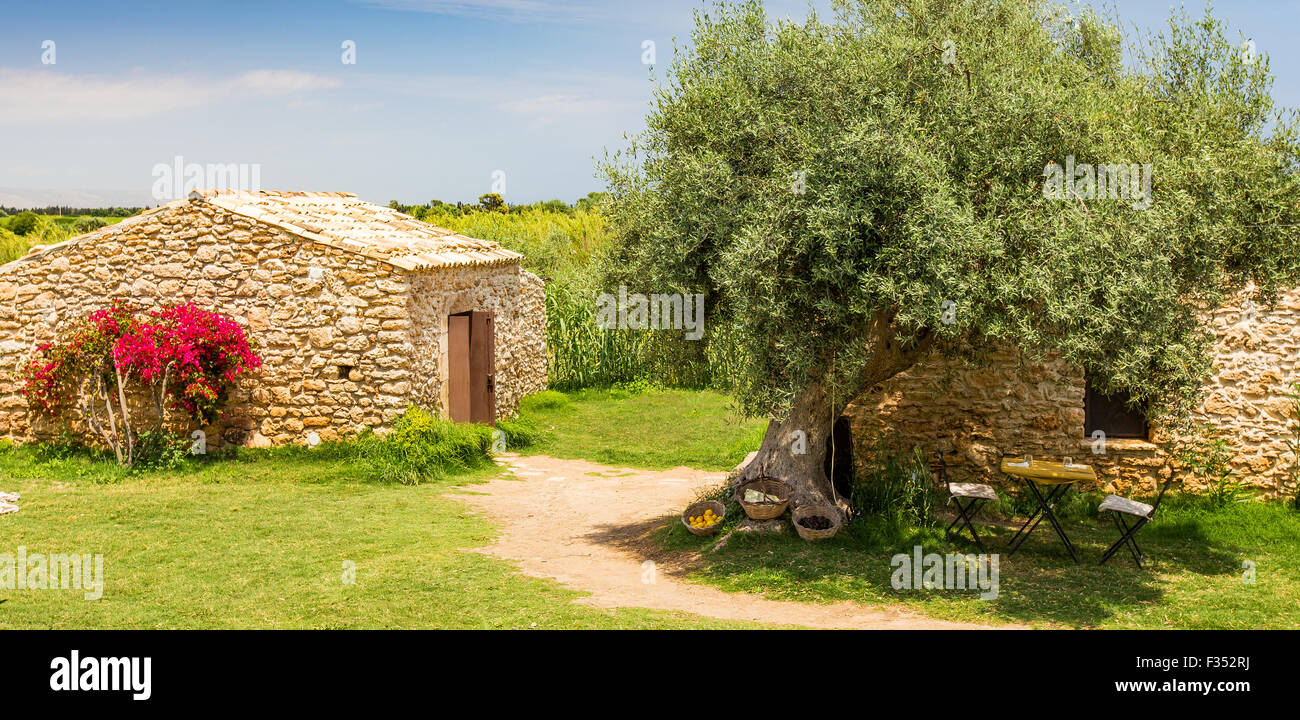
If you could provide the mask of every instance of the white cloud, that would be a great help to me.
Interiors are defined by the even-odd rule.
[[[339,80],[297,71],[277,70],[256,70],[244,74],[234,81],[233,89],[244,90],[258,94],[286,94],[307,92],[340,86]]]
[[[339,86],[340,80],[292,70],[254,70],[230,79],[216,79],[176,75],[130,74],[123,78],[111,78],[106,76],[65,74],[53,69],[23,70],[0,68],[0,97],[5,98],[5,107],[0,113],[0,125],[29,125],[68,121],[87,122],[107,122],[147,117],[177,110],[206,106],[228,99],[302,94]]]

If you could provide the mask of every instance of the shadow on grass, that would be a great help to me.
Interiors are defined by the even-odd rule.
[[[893,587],[896,554],[911,555],[918,545],[924,553],[979,553],[970,542],[943,543],[942,527],[908,527],[879,518],[860,518],[848,524],[835,538],[813,544],[800,540],[789,525],[778,534],[735,533],[714,549],[739,520],[733,513],[717,537],[697,537],[689,534],[674,517],[604,528],[590,539],[655,560],[660,572],[713,585],[728,591],[760,593],[775,599],[831,603],[840,601],[907,606],[928,616],[959,621],[1023,623],[1038,626],[1095,627],[1117,617],[1169,602],[1169,586],[1193,576],[1231,576],[1240,572],[1241,560],[1257,552],[1257,542],[1272,542],[1295,531],[1284,517],[1260,524],[1258,515],[1275,515],[1274,509],[1209,510],[1174,507],[1138,534],[1148,567],[1140,571],[1123,549],[1104,566],[1097,565],[1103,551],[1119,537],[1108,518],[1076,517],[1063,522],[1081,557],[1077,566],[1046,522],[1040,525],[1014,556],[1006,556],[1007,544],[1019,523],[979,527],[988,551],[999,555],[998,595],[995,599],[981,600],[979,590],[898,590]],[[1254,524],[1254,537],[1242,538],[1240,528]]]

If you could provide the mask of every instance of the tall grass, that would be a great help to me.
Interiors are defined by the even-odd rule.
[[[0,264],[4,264],[24,256],[28,251],[31,245],[28,238],[15,235],[4,228],[0,227]]]
[[[25,256],[34,245],[50,245],[61,242],[81,234],[75,227],[78,216],[47,216],[41,215],[34,230],[24,236],[19,236],[10,231],[8,225],[12,221],[12,217],[0,218],[0,265]],[[111,224],[123,219],[116,217],[101,218]]]
[[[668,387],[728,390],[738,359],[729,335],[715,331],[700,341],[686,340],[679,331],[612,330],[600,327],[596,321],[595,292],[575,292],[571,287],[548,287],[547,305],[548,370],[552,387],[565,390],[645,381]]]
[[[642,381],[668,387],[728,389],[738,361],[729,337],[725,333],[711,332],[707,341],[686,341],[680,332],[602,329],[596,322],[596,299],[600,292],[596,263],[609,242],[605,219],[597,210],[577,209],[567,212],[535,208],[498,212],[468,212],[433,207],[420,215],[425,221],[473,237],[492,240],[525,255],[524,267],[546,280],[548,367],[551,388],[569,390]]]
[[[410,407],[394,423],[390,431],[382,436],[368,432],[353,440],[337,444],[336,450],[342,456],[357,459],[374,480],[414,485],[429,480],[437,480],[466,471],[490,466],[495,436],[492,428],[482,424],[456,423],[416,407]],[[516,449],[532,444],[541,436],[535,426],[526,421],[503,421],[498,424],[507,448]]]
[[[569,284],[583,279],[595,255],[606,243],[606,220],[599,212],[588,210],[576,210],[569,213],[530,208],[509,212],[475,212],[461,213],[433,208],[422,215],[425,221],[467,236],[494,241],[523,254],[525,268],[551,283]]]
[[[934,524],[934,497],[933,478],[925,452],[920,448],[904,450],[884,440],[879,440],[867,469],[855,482],[852,497],[852,503],[856,511],[862,514],[885,518],[904,524],[919,527],[928,527]]]

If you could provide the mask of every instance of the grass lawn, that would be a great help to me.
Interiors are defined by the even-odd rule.
[[[464,550],[489,543],[496,532],[491,522],[469,513],[463,503],[444,497],[454,484],[475,480],[474,476],[413,486],[353,481],[349,464],[312,451],[293,449],[244,453],[239,459],[190,466],[181,471],[125,477],[83,458],[46,459],[26,449],[0,449],[0,490],[21,492],[20,513],[0,517],[0,553],[86,553],[103,555],[104,588],[102,600],[86,600],[80,590],[0,590],[0,628],[674,628],[735,627],[739,624],[658,611],[626,610],[610,612],[570,602],[579,595],[552,583],[516,575],[509,563]],[[344,562],[355,563],[355,584],[344,583]]]
[[[732,411],[729,398],[716,392],[668,390],[639,393],[617,390],[585,390],[568,393],[546,392],[526,400],[522,416],[533,421],[544,431],[544,439],[527,451],[562,458],[578,458],[611,465],[620,465],[659,470],[682,466],[706,470],[730,470],[760,444],[767,424],[764,420],[742,419]]]
[[[1045,522],[1015,556],[1000,558],[999,597],[982,601],[976,592],[893,589],[891,557],[921,544],[925,552],[947,553],[938,529],[910,527],[872,517],[855,520],[834,539],[811,545],[789,532],[784,536],[735,536],[721,551],[702,553],[702,564],[691,579],[730,591],[763,592],[774,598],[826,603],[850,600],[868,604],[903,604],[936,618],[1070,627],[1193,628],[1296,628],[1300,620],[1300,514],[1276,503],[1240,503],[1213,510],[1203,500],[1170,494],[1155,519],[1138,537],[1149,561],[1149,570],[1137,570],[1123,550],[1102,568],[1095,562],[1117,535],[1108,520],[1095,516],[1097,497],[1076,495],[1064,512],[1067,530],[1082,555],[1076,567]],[[716,470],[729,469],[761,441],[763,422],[736,422],[725,397],[711,393],[667,392],[640,395],[589,391],[569,394],[567,403],[554,401],[548,409],[529,411],[552,435],[536,452],[653,469],[684,465]],[[679,523],[669,522],[658,537],[667,548],[699,552],[710,547],[715,539],[690,536]],[[990,553],[1003,551],[1012,531],[982,526]],[[1246,562],[1254,563],[1255,583],[1244,583]],[[953,552],[978,552],[971,545],[956,545]],[[737,523],[739,510],[733,504],[728,523]]]
[[[58,457],[25,449],[0,448],[0,490],[21,492],[20,513],[0,517],[0,552],[103,554],[105,583],[103,599],[87,600],[76,590],[0,590],[0,628],[334,628],[688,628],[737,626],[711,619],[647,610],[605,611],[570,602],[579,595],[552,583],[514,575],[512,564],[465,550],[490,543],[494,525],[445,494],[492,473],[491,469],[412,486],[365,481],[352,461],[318,450],[243,451],[235,458],[132,476],[82,456]],[[1095,499],[1080,496],[1061,511],[1084,560],[1075,567],[1046,525],[1013,557],[1001,557],[998,598],[985,601],[973,591],[899,591],[891,587],[891,557],[920,545],[928,552],[945,552],[939,531],[869,517],[852,522],[833,540],[811,545],[793,536],[736,536],[718,552],[704,553],[691,579],[732,591],[760,592],[785,600],[905,605],[936,618],[1063,627],[1249,628],[1300,626],[1300,514],[1277,504],[1239,503],[1216,511],[1198,499],[1170,495],[1156,520],[1139,535],[1152,569],[1137,571],[1122,552],[1104,568],[1094,563],[1115,532],[1094,515]],[[721,394],[676,391],[630,393],[616,390],[550,393],[530,399],[523,416],[541,426],[545,438],[529,451],[656,470],[682,465],[726,471],[758,444],[765,423],[738,420]],[[657,537],[667,548],[698,552],[711,544],[670,521]],[[991,551],[1000,551],[1011,531],[989,528]],[[344,563],[355,564],[355,584],[344,583]],[[1243,583],[1246,562],[1253,564],[1255,583]]]
[[[945,550],[939,530],[901,527],[873,517],[855,520],[831,540],[810,545],[792,534],[764,537],[737,536],[717,553],[704,553],[708,563],[691,577],[729,591],[761,592],[775,598],[823,602],[849,601],[906,605],[932,617],[965,621],[1021,623],[1041,627],[1198,628],[1300,628],[1300,611],[1294,600],[1300,592],[1300,514],[1275,504],[1249,503],[1211,512],[1195,502],[1166,501],[1159,516],[1138,537],[1148,560],[1148,570],[1137,570],[1123,550],[1100,568],[1096,563],[1104,549],[1118,537],[1113,528],[1095,519],[1073,518],[1065,526],[1081,555],[1081,564],[1076,567],[1045,522],[1012,558],[1003,554],[1012,531],[998,530],[985,543],[991,553],[1000,553],[998,598],[981,600],[978,591],[896,590],[891,586],[892,557],[921,545],[924,553],[979,552],[967,543]],[[675,523],[659,534],[668,548],[696,551],[710,546]],[[1245,583],[1245,562],[1254,563],[1255,584]]]

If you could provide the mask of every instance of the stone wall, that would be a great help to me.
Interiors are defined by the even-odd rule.
[[[1178,469],[1159,444],[1146,440],[1109,438],[1101,455],[1095,442],[1084,435],[1084,380],[1081,372],[1058,359],[1039,364],[1025,362],[1017,351],[1005,350],[996,353],[990,366],[976,369],[932,357],[872,390],[848,409],[855,437],[855,456],[869,463],[877,438],[891,438],[904,447],[945,448],[954,479],[1005,482],[997,469],[1002,456],[1027,454],[1056,461],[1067,455],[1098,467],[1099,487],[1116,492],[1152,493],[1159,482]],[[1233,466],[1247,482],[1269,492],[1278,492],[1296,458],[1286,445],[1290,402],[1286,395],[1291,383],[1300,380],[1297,363],[1300,348],[1300,292],[1285,293],[1274,308],[1254,307],[1243,295],[1206,318],[1218,340],[1213,353],[1215,373],[1192,420],[1214,426],[1232,443],[1236,458]],[[1153,426],[1151,439],[1163,444],[1168,432]]]
[[[514,411],[523,396],[544,390],[548,387],[547,352],[547,322],[544,281],[533,273],[522,272],[520,278],[520,299],[517,307],[514,334],[504,353],[498,342],[497,356],[499,378],[503,372],[510,382],[498,391],[498,407],[506,406]]]
[[[1016,350],[1003,350],[995,353],[988,367],[975,368],[931,356],[909,370],[874,388],[848,409],[855,440],[855,456],[870,461],[878,437],[909,447],[917,444],[932,453],[942,448],[954,479],[994,479],[1002,455],[1028,453],[1041,458],[1082,455],[1081,442],[1084,436],[1084,380],[1061,360],[1052,360],[1044,364],[1027,363]]]
[[[545,338],[544,284],[537,276],[519,269],[517,263],[504,266],[478,267],[438,270],[413,275],[410,308],[414,341],[419,347],[431,349],[414,359],[414,398],[418,405],[444,412],[448,402],[447,366],[448,316],[473,310],[493,312],[495,319],[496,389],[497,418],[514,416],[522,396],[545,389],[547,382]]]
[[[438,366],[442,345],[426,331],[419,292],[432,291],[440,297],[473,297],[501,310],[509,330],[496,340],[503,388],[498,395],[504,407],[513,409],[520,394],[545,385],[544,347],[540,352],[540,381],[536,361],[522,361],[511,343],[516,338],[535,339],[539,320],[521,315],[536,306],[537,289],[521,293],[518,264],[412,274],[368,257],[308,240],[206,203],[183,203],[0,267],[0,434],[19,440],[55,430],[53,425],[31,417],[15,376],[39,343],[54,339],[58,326],[123,296],[148,306],[187,301],[230,316],[245,327],[265,365],[233,389],[222,420],[206,429],[210,445],[303,443],[312,431],[324,441],[352,434],[362,426],[385,427],[411,404],[424,404],[442,375]]]
[[[1233,445],[1237,455],[1235,467],[1242,476],[1263,489],[1276,491],[1284,487],[1287,476],[1297,459],[1287,446],[1286,439],[1295,421],[1290,414],[1290,385],[1300,380],[1300,288],[1282,294],[1272,308],[1256,305],[1245,292],[1234,302],[1213,313],[1210,325],[1218,339],[1214,352],[1216,372],[1206,388],[1206,397],[1197,414],[1197,420],[1216,426]]]

